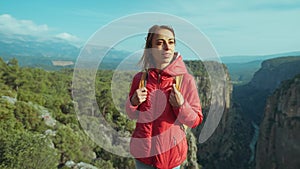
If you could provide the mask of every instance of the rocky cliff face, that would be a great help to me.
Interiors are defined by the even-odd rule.
[[[294,57],[284,57],[267,60],[263,62],[260,70],[256,72],[252,80],[247,84],[242,86],[238,86],[234,88],[233,97],[241,106],[243,110],[243,116],[259,125],[260,121],[261,122],[266,102],[266,98],[279,86],[282,81],[290,79],[294,77],[295,75],[300,73],[300,59],[299,55]]]
[[[260,70],[256,72],[253,78],[249,84],[251,86],[259,89],[273,91],[280,85],[281,81],[286,80],[293,78],[296,74],[300,73],[300,57],[298,56],[294,56],[292,57],[284,57],[267,60],[263,62]]]
[[[256,146],[259,133],[259,127],[266,103],[267,96],[277,88],[282,81],[292,77],[300,72],[300,57],[285,57],[283,58],[272,59],[263,62],[262,67],[255,75],[250,83],[242,86],[234,87],[233,92],[233,97],[231,98],[230,105],[224,112],[222,118],[218,127],[212,136],[205,143],[201,144],[198,143],[198,159],[200,164],[204,166],[205,169],[240,169],[255,168]],[[195,132],[197,138],[199,133],[201,133],[201,128],[198,128]],[[207,112],[206,108],[203,112]]]
[[[292,169],[299,168],[300,164],[299,158],[300,156],[300,137],[299,133],[300,127],[300,74],[293,79],[288,81],[287,81],[281,85],[267,101],[264,117],[262,122],[260,126],[260,132],[258,141],[257,145],[256,156],[256,169]]]
[[[217,62],[209,62],[189,61],[185,61],[190,73],[195,77],[196,82],[201,103],[203,109],[204,119],[206,120],[209,115],[209,110],[219,106],[222,104],[224,112],[222,110],[223,115],[226,113],[230,105],[230,102],[232,90],[232,85],[229,83],[230,79],[228,71],[225,65],[223,65]],[[210,158],[209,154],[202,153],[204,148],[199,147],[199,135],[203,128],[207,121],[205,121],[202,124],[195,129],[191,130],[188,130],[187,136],[188,138],[189,149],[187,161],[183,166],[183,168],[192,169],[197,169],[202,167],[198,165],[198,163],[207,168],[206,165],[205,160]],[[206,152],[215,151],[215,149],[209,149],[208,147]],[[216,130],[220,130],[219,126]],[[206,141],[208,143],[210,139]],[[212,144],[207,143],[211,146]]]
[[[251,136],[254,132],[251,127],[251,124],[241,116],[241,111],[239,105],[233,104],[230,109],[227,109],[224,113],[220,123],[218,127],[210,139],[206,142],[202,144],[198,144],[198,157],[200,162],[204,167],[206,169],[244,169],[248,168],[249,160],[250,162],[251,151],[248,140],[251,140]]]
[[[205,62],[206,69],[211,70],[215,70],[214,73],[210,74],[210,80],[207,76],[195,76],[196,82],[198,87],[198,91],[201,102],[203,109],[203,113],[205,117],[204,121],[201,126],[197,128],[192,130],[196,137],[196,141],[198,149],[197,153],[198,161],[205,169],[227,169],[239,168],[241,167],[240,163],[236,163],[236,159],[240,159],[238,161],[244,159],[249,160],[244,156],[250,154],[250,151],[241,153],[236,153],[248,145],[240,141],[246,135],[239,133],[238,129],[243,125],[243,120],[239,113],[239,109],[238,105],[231,105],[232,84],[230,82],[230,77],[227,69],[224,65],[223,69],[225,77],[220,77],[221,74],[217,72],[221,72],[219,63],[211,62]],[[220,106],[219,104],[224,104],[222,117],[219,122],[217,127],[211,137],[203,143],[199,143],[199,135],[204,133],[203,128],[206,123],[210,123],[208,120],[210,113],[216,113],[213,111],[218,111],[214,108]],[[215,82],[211,78],[216,78],[224,80],[225,85],[221,83],[214,84],[214,89],[211,84]],[[214,101],[213,97],[218,99]],[[214,120],[216,121],[219,119],[215,118]]]

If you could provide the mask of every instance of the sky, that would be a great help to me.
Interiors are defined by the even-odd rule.
[[[0,33],[8,35],[28,35],[45,39],[53,37],[64,39],[75,44],[84,44],[98,31],[112,22],[131,15],[148,12],[164,13],[184,19],[193,25],[205,35],[214,47],[218,54],[222,56],[251,55],[265,55],[288,52],[300,51],[299,39],[300,39],[300,0],[254,0],[250,1],[232,0],[189,0],[185,1],[181,0],[154,0],[150,1],[142,0],[119,1],[115,0],[104,1],[94,0],[28,0],[24,1],[16,0],[2,0],[0,3]],[[130,46],[138,45],[138,47],[143,46],[143,41],[138,41],[127,46],[123,44],[123,49],[131,50]],[[149,27],[145,27],[146,32]]]

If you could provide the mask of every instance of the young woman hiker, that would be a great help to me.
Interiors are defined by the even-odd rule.
[[[126,105],[126,112],[131,119],[137,120],[135,129],[130,142],[130,151],[135,159],[137,169],[179,169],[181,164],[184,162],[187,156],[188,147],[184,127],[186,126],[193,128],[199,125],[203,119],[202,111],[195,81],[192,75],[189,74],[186,68],[181,55],[175,51],[175,45],[176,43],[174,30],[171,27],[163,25],[154,25],[149,29],[143,55],[140,61],[146,71],[138,73],[134,76]],[[179,85],[174,83],[181,83]],[[180,80],[177,80],[178,76]]]

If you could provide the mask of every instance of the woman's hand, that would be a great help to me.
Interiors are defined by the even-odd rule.
[[[139,105],[145,101],[146,101],[147,97],[147,90],[144,86],[143,88],[137,89],[131,98],[131,100],[130,100],[132,105],[134,106],[138,106]]]
[[[173,85],[173,89],[170,94],[169,100],[170,104],[174,107],[181,107],[179,106],[183,105],[184,101],[184,99],[182,95],[177,89],[174,83]]]

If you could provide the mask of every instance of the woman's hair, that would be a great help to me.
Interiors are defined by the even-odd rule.
[[[169,26],[163,25],[154,25],[148,30],[148,34],[146,38],[146,42],[145,44],[143,56],[141,58],[139,62],[139,66],[140,64],[143,68],[144,69],[148,69],[149,67],[154,65],[154,62],[153,57],[149,51],[150,48],[152,48],[152,41],[156,31],[159,29],[166,29],[172,32],[172,33],[175,39],[175,33],[173,28]]]

